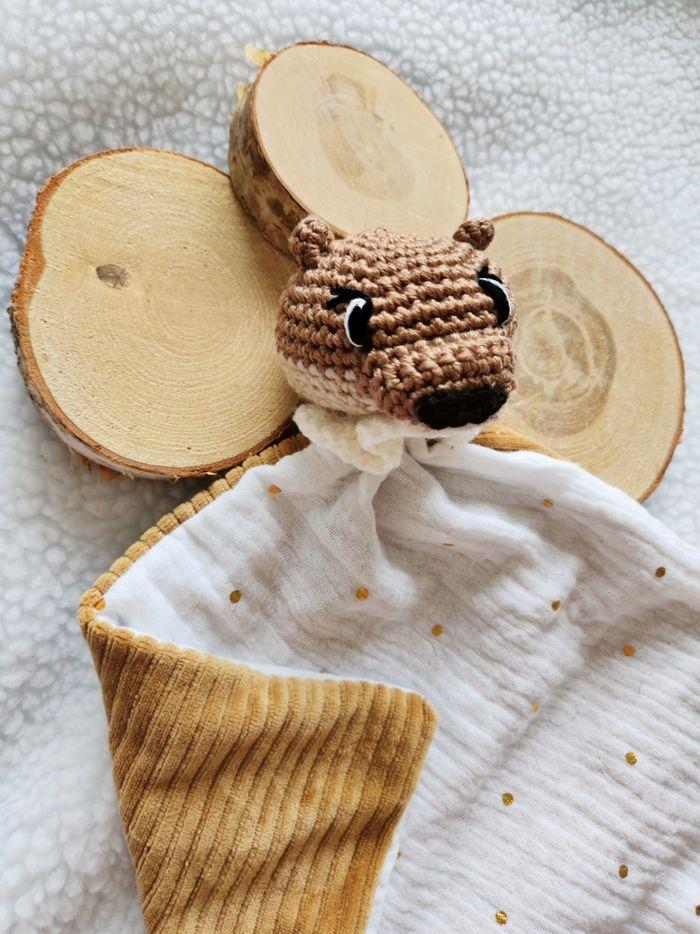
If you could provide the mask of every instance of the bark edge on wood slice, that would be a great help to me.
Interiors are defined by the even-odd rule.
[[[285,433],[297,401],[278,368],[273,334],[279,296],[294,266],[264,240],[234,197],[226,173],[197,159],[163,150],[135,148],[93,153],[56,174],[39,191],[10,311],[18,363],[30,395],[44,417],[68,445],[92,461],[127,475],[158,478],[210,475],[237,464]]]
[[[520,321],[515,336],[517,389],[498,423],[580,465],[641,501],[651,494],[659,483],[681,438],[684,410],[684,375],[681,351],[670,319],[653,287],[627,258],[590,229],[554,213],[514,212],[494,218],[496,234],[488,255],[502,266],[513,286]]]
[[[229,168],[233,189],[267,238],[281,250],[288,251],[287,238],[298,221],[310,213],[324,218],[340,236],[376,226],[425,236],[451,236],[468,213],[469,191],[464,168],[447,131],[417,94],[391,70],[370,55],[347,46],[320,42],[301,42],[280,51],[265,61],[234,112],[230,131]]]

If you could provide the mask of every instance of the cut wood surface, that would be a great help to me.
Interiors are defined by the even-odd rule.
[[[423,101],[392,71],[365,53],[347,47],[320,43],[298,43],[268,58],[236,109],[231,127],[229,166],[234,189],[267,238],[280,249],[287,250],[287,237],[297,222],[310,212],[324,218],[340,235],[382,226],[398,232],[440,236],[452,235],[468,212],[469,193],[463,167],[449,135]]]
[[[640,500],[649,495],[661,479],[681,436],[684,406],[683,362],[674,329],[656,293],[635,267],[619,253],[586,228],[553,214],[513,213],[495,219],[496,235],[488,254],[502,266],[513,286],[520,318],[516,338],[518,388],[505,410],[500,423],[565,458],[574,461]]]
[[[31,396],[61,437],[82,455],[131,476],[176,477],[209,474],[238,463],[280,435],[288,425],[296,401],[275,360],[274,327],[279,295],[294,267],[265,241],[234,197],[226,173],[196,160],[164,151],[135,149],[98,153],[79,162],[52,178],[39,194],[11,310],[18,359]]]
[[[196,160],[163,151],[136,149],[94,154],[55,176],[39,194],[11,310],[19,362],[32,398],[64,440],[87,458],[128,475],[171,478],[214,473],[241,462],[287,430],[296,401],[281,372],[275,353],[274,328],[279,295],[293,269],[292,263],[263,239],[234,196],[225,173]],[[656,487],[678,442],[682,426],[684,391],[682,360],[672,325],[652,287],[626,259],[588,230],[553,214],[518,213],[496,218],[496,237],[488,253],[505,268],[516,293],[520,321],[516,336],[518,389],[497,424],[480,435],[479,442],[497,448],[542,450],[576,462],[641,500]]]

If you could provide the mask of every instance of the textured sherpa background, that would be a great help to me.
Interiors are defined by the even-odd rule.
[[[688,539],[700,544],[700,319],[700,9],[695,0],[488,0],[377,3],[373,0],[242,3],[206,0],[137,3],[0,0],[0,301],[7,306],[36,189],[48,175],[90,151],[136,144],[169,147],[225,166],[228,122],[237,84],[252,73],[241,52],[245,42],[276,49],[301,38],[323,38],[358,45],[384,60],[422,94],[449,128],[470,172],[476,211],[490,214],[515,209],[555,210],[589,225],[626,253],[656,286],[678,330],[687,365],[688,412],[684,442],[649,508]],[[2,534],[0,641],[0,932],[139,932],[139,909],[117,820],[98,685],[75,621],[75,604],[82,590],[152,522],[192,491],[192,486],[106,480],[80,467],[33,411],[15,366],[7,319],[0,330],[0,527]]]

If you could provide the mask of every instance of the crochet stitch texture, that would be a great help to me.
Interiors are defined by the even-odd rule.
[[[467,392],[477,392],[487,403],[484,416],[473,419],[478,423],[497,410],[514,388],[512,337],[516,322],[512,294],[498,267],[483,254],[493,236],[493,226],[486,220],[466,220],[452,238],[425,238],[402,235],[379,229],[337,239],[326,222],[312,216],[299,222],[289,242],[300,267],[282,294],[276,341],[287,379],[304,399],[348,414],[380,413],[415,424],[423,423],[421,401],[430,397],[448,411]],[[338,290],[365,295],[372,303],[366,347],[353,346],[344,328],[345,304],[331,302]],[[479,276],[497,276],[508,298],[512,313],[500,324],[493,299],[484,289]]]

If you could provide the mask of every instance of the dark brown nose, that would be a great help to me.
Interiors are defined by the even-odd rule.
[[[416,410],[419,420],[430,428],[435,430],[464,426],[468,424],[481,424],[498,411],[508,398],[508,394],[501,386],[484,386],[470,390],[439,390],[423,397],[417,403]]]

